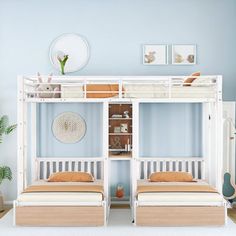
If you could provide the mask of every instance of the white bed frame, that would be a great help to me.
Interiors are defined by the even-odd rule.
[[[108,175],[108,109],[109,103],[116,102],[127,102],[132,103],[133,109],[133,142],[131,166],[131,189],[132,195],[131,204],[134,218],[136,224],[138,204],[136,200],[136,191],[137,179],[143,178],[146,179],[150,172],[157,170],[163,171],[167,170],[186,171],[193,173],[194,176],[205,180],[215,187],[221,194],[222,182],[222,140],[223,136],[222,127],[222,76],[218,75],[198,77],[204,79],[209,79],[209,82],[202,83],[199,87],[206,87],[211,89],[211,93],[202,91],[188,92],[189,87],[185,87],[176,95],[175,87],[179,88],[183,85],[183,81],[190,76],[53,76],[51,85],[63,86],[67,86],[71,87],[76,86],[83,87],[82,96],[75,98],[70,98],[67,90],[67,96],[63,98],[62,91],[55,92],[61,95],[61,98],[40,98],[35,90],[36,86],[40,84],[37,80],[37,76],[18,76],[18,184],[18,195],[28,186],[29,175],[27,176],[28,171],[27,162],[27,132],[30,123],[31,135],[31,181],[42,179],[46,179],[50,173],[60,170],[77,170],[78,168],[90,172],[96,176],[96,172],[91,167],[93,163],[102,162],[103,164],[102,176],[104,183],[104,192],[105,198],[103,202],[104,210],[104,225],[108,216],[108,205],[107,200],[109,196]],[[43,158],[37,156],[36,147],[37,143],[36,134],[37,103],[66,103],[71,102],[77,103],[84,102],[98,102],[103,104],[103,152],[101,157],[91,158],[57,158],[47,157]],[[201,103],[203,106],[203,156],[183,158],[141,157],[139,151],[139,107],[140,103]],[[118,84],[119,87],[117,96],[106,98],[87,98],[87,94],[96,93],[110,93],[113,91],[97,91],[95,92],[87,91],[87,84]],[[138,86],[161,86],[165,88],[164,91],[165,96],[160,97],[159,91],[155,91],[152,89],[143,91],[128,91],[132,94],[138,93],[139,97],[135,98],[125,96],[123,89],[127,84]],[[139,95],[142,93],[146,94],[144,98]],[[15,210],[19,203],[15,201]],[[30,115],[30,120],[28,120],[28,112]],[[45,81],[48,76],[43,76]],[[150,93],[150,98],[146,95]],[[61,164],[62,168],[58,169]],[[189,168],[191,164],[193,168]],[[224,205],[223,209],[225,213]]]
[[[201,202],[201,204],[193,202],[184,203],[174,202],[155,202],[139,202],[136,198],[136,192],[134,192],[133,216],[135,225],[144,226],[195,226],[214,225],[218,226],[225,225],[227,218],[227,210],[225,201],[219,202]],[[135,163],[136,177],[137,180],[147,180],[150,173],[158,171],[158,172],[171,171],[187,172],[192,174],[195,179],[206,180],[206,171],[204,158],[167,158],[163,159],[149,158],[138,158]],[[136,189],[137,185],[133,188]]]
[[[14,201],[14,217],[16,225],[42,226],[95,226],[106,225],[107,219],[107,201],[104,194],[104,200],[96,202],[50,202],[26,202]],[[39,157],[35,159],[35,172],[33,176],[34,181],[44,181],[53,173],[63,171],[84,171],[92,174],[95,180],[100,180],[104,185],[104,160],[101,158],[80,158],[82,157],[66,159],[68,158],[41,158]],[[69,219],[67,218],[70,214],[74,216]],[[56,212],[54,216],[52,210]],[[59,213],[63,211],[65,215]],[[77,211],[73,212],[76,207]],[[50,208],[49,212],[45,211]],[[81,213],[84,216],[81,218]]]

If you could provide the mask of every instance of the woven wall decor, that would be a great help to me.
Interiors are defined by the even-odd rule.
[[[53,122],[52,127],[52,131],[56,139],[63,143],[75,143],[81,140],[84,136],[86,132],[86,123],[83,118],[79,115],[75,113],[71,112],[64,112],[56,117]]]

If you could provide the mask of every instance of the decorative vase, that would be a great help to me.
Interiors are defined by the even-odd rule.
[[[123,198],[125,193],[124,194],[124,189],[123,185],[119,184],[118,184],[116,188],[116,197],[119,198]]]

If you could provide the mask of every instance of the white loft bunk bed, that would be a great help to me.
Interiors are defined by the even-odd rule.
[[[19,126],[18,135],[18,197],[14,204],[15,214],[14,218],[17,225],[105,225],[108,217],[110,198],[108,169],[109,153],[109,140],[108,136],[109,130],[108,119],[109,104],[116,103],[128,103],[133,105],[133,137],[131,165],[131,206],[135,225],[222,225],[226,222],[225,204],[221,196],[222,180],[222,77],[217,75],[199,76],[191,83],[184,82],[191,76],[54,76],[46,82],[46,76],[39,82],[37,76],[18,76],[18,122]],[[103,151],[101,157],[91,158],[62,158],[48,157],[42,158],[37,156],[36,123],[36,103],[80,103],[98,102],[103,104]],[[139,151],[139,107],[140,103],[201,103],[203,107],[203,156],[184,158],[141,157]],[[28,105],[30,105],[31,135],[31,182],[36,183],[41,180],[46,180],[51,173],[59,171],[88,171],[96,178],[99,171],[104,189],[103,197],[100,201],[84,202],[64,202],[46,201],[42,202],[36,198],[32,201],[29,197],[22,200],[23,191],[28,187],[27,151]],[[192,173],[195,178],[205,180],[219,191],[217,200],[200,202],[191,201],[173,202],[158,201],[158,196],[154,196],[151,202],[144,197],[141,201],[137,189],[140,181],[145,182],[152,171],[184,171]],[[65,211],[64,217],[58,217],[58,211]],[[74,214],[76,219],[70,220],[69,214]],[[83,220],[78,216],[82,214],[86,215]],[[170,217],[169,210],[174,217]],[[92,164],[96,166],[91,168]],[[100,165],[96,164],[101,161]]]

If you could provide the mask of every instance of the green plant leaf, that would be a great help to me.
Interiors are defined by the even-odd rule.
[[[16,130],[17,124],[13,124],[15,125],[11,125],[6,128],[5,133],[7,135],[11,133],[15,128]]]
[[[10,182],[12,179],[12,172],[10,168],[11,167],[6,166],[2,166],[1,168],[0,166],[0,185],[4,179],[8,179]]]
[[[8,116],[5,115],[1,117],[0,120],[0,135],[4,134],[9,122]]]

